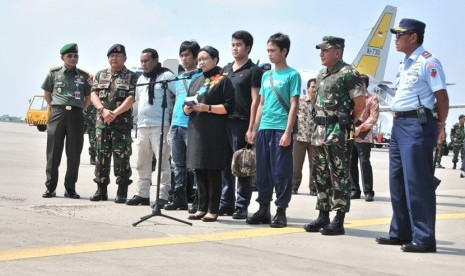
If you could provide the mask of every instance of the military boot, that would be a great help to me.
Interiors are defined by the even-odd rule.
[[[320,210],[318,218],[312,222],[304,225],[304,229],[308,232],[317,232],[322,228],[329,224],[330,224],[329,213],[329,211],[322,211]]]
[[[118,184],[117,194],[114,201],[116,203],[126,203],[128,190],[128,185],[126,184]]]
[[[254,213],[252,217],[248,217],[246,220],[246,223],[249,224],[269,224],[271,221],[270,205],[269,203],[267,204],[260,204],[259,210],[255,213]]]
[[[453,162],[453,168],[451,168],[455,170],[456,168],[456,162]]]
[[[193,214],[195,214],[197,212],[198,208],[198,192],[196,189],[194,192],[194,199],[191,206],[188,210],[188,213]]]
[[[90,197],[90,201],[104,201],[108,200],[107,185],[107,184],[98,183],[98,188],[94,195]]]
[[[326,235],[344,235],[345,233],[344,227],[343,225],[345,216],[345,212],[338,210],[335,217],[334,218],[331,222],[320,230],[321,234]]]
[[[96,156],[95,155],[91,155],[90,158],[90,164],[92,165],[96,165]]]
[[[287,226],[286,209],[287,208],[282,208],[278,207],[276,213],[276,214],[270,224],[270,227],[275,228],[282,228]]]
[[[186,189],[183,187],[176,189],[174,193],[174,199],[173,201],[169,203],[164,205],[164,209],[167,210],[187,210],[188,208]]]

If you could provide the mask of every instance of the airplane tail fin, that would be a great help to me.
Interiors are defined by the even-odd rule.
[[[390,28],[394,27],[395,16],[396,18],[397,8],[389,5],[385,7],[385,8],[363,45],[352,65],[354,66],[359,73],[368,75],[379,81],[383,81],[389,49],[391,43],[391,35]]]

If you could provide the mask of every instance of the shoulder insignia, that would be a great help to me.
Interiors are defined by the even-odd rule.
[[[432,54],[427,51],[424,51],[422,54],[422,55],[424,58],[428,58],[432,56]]]
[[[63,66],[54,66],[56,67],[52,67],[51,66],[50,71],[54,72],[52,71],[57,71],[63,68],[61,67]]]

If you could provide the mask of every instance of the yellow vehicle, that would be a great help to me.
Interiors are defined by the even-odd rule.
[[[43,95],[35,95],[30,99],[30,103],[26,115],[25,122],[32,126],[37,126],[37,129],[42,132],[46,130],[50,114],[50,108]]]

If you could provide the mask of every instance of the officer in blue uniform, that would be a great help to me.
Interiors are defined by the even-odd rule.
[[[422,47],[425,28],[425,23],[412,19],[402,19],[397,27],[390,30],[395,34],[396,50],[406,54],[400,65],[396,83],[396,93],[392,103],[393,118],[394,117],[390,143],[390,190],[393,213],[390,226],[389,237],[379,237],[375,240],[380,244],[401,245],[401,250],[405,252],[436,252],[435,228],[436,206],[435,186],[433,182],[433,149],[444,140],[445,122],[448,114],[449,102],[446,86],[445,76],[440,62]],[[433,118],[432,111],[435,101],[437,106],[437,119]]]

